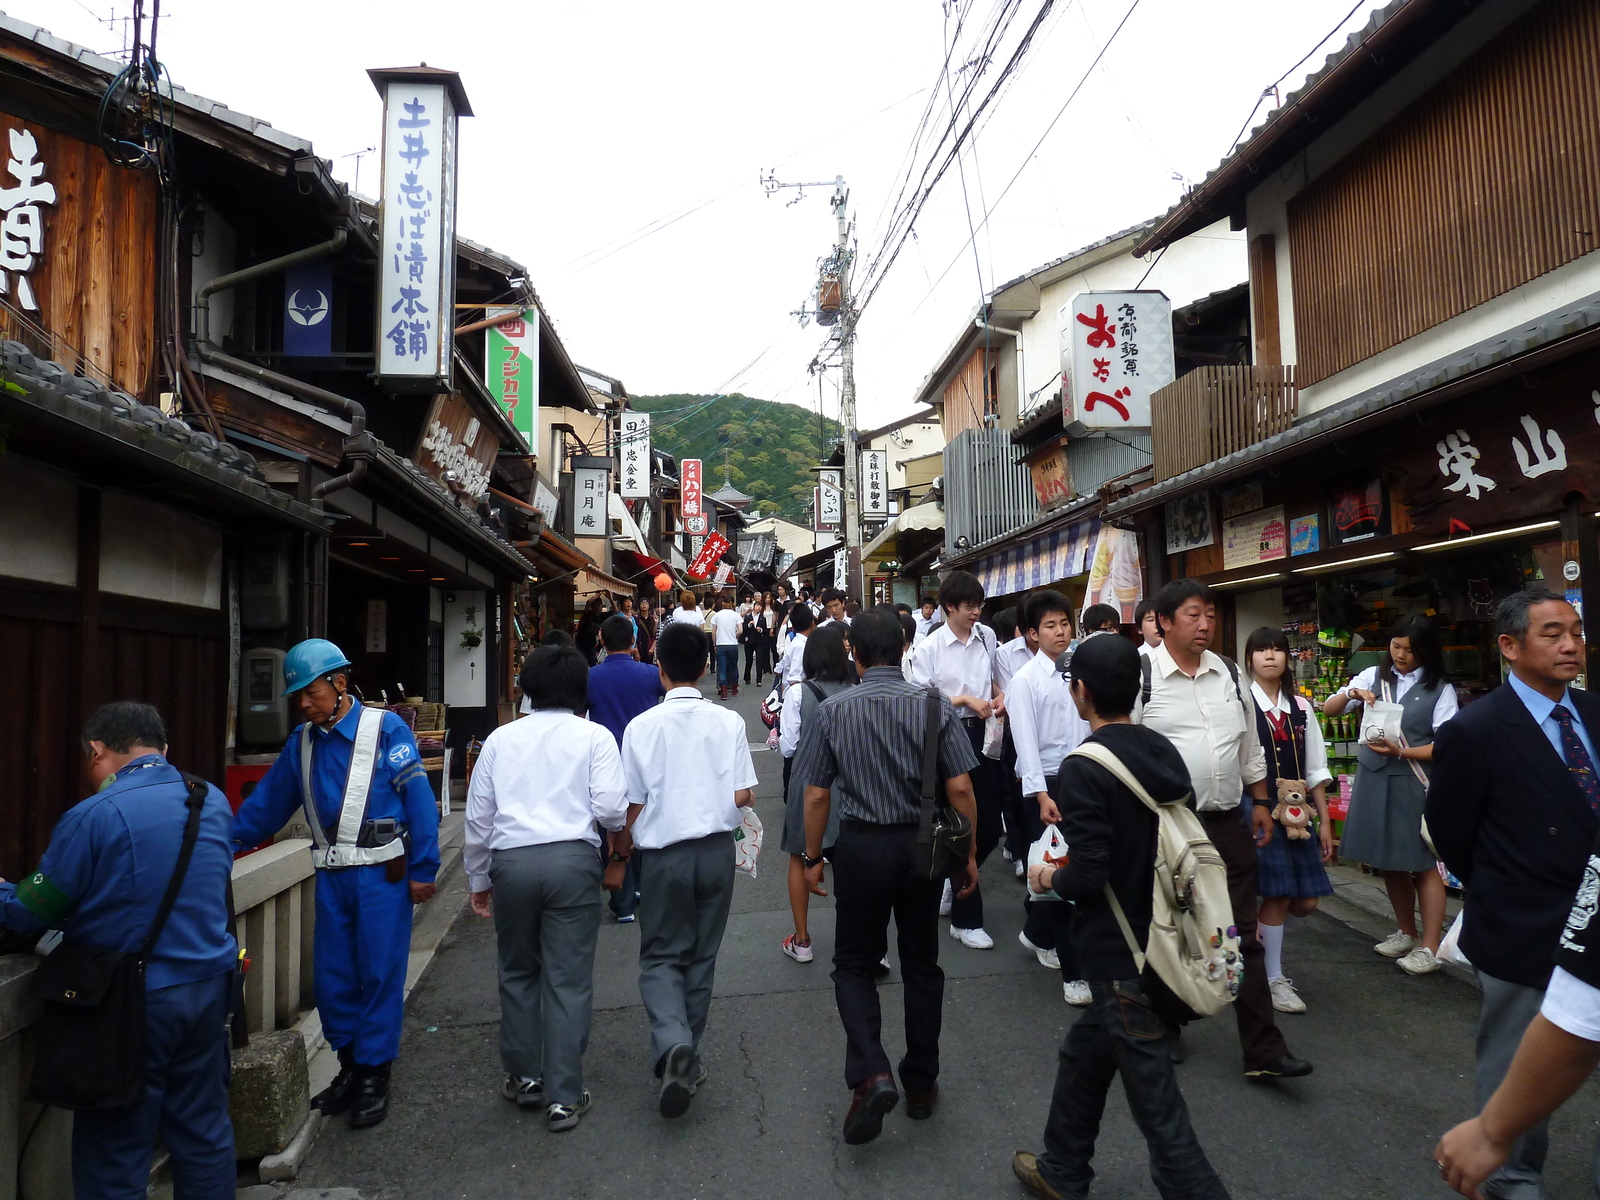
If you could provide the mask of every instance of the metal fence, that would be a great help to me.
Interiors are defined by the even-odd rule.
[[[944,449],[945,556],[957,553],[960,538],[968,539],[964,548],[976,547],[1003,535],[1033,519],[1039,511],[1028,468],[1020,464],[1018,448],[1012,443],[1009,431],[994,429],[968,429],[956,435]]]
[[[1154,479],[1157,483],[1245,448],[1292,427],[1299,409],[1295,365],[1211,366],[1197,368],[1152,394],[1152,429]]]

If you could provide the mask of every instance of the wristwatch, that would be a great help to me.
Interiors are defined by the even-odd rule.
[[[610,862],[615,863],[626,863],[631,856],[621,854],[613,850],[610,856]]]
[[[824,860],[821,856],[814,858],[802,851],[800,856],[805,867],[809,869],[823,863]]]

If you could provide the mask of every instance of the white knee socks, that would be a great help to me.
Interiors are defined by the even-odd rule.
[[[1269,982],[1284,975],[1282,967],[1282,952],[1284,929],[1282,925],[1270,925],[1258,922],[1257,929],[1264,948],[1264,965]]]

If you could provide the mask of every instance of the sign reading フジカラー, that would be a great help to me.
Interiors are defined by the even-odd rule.
[[[517,430],[532,446],[537,434],[539,351],[539,315],[537,309],[527,309],[518,316],[491,326],[486,331],[485,381],[491,394]],[[486,311],[486,318],[493,319],[517,310],[509,307],[490,306]]]
[[[1063,373],[1068,381],[1073,418],[1089,428],[1149,427],[1151,393],[1174,380],[1174,359],[1170,300],[1160,291],[1082,292],[1059,310]]]
[[[455,261],[456,122],[458,109],[470,116],[458,78],[453,73],[423,68],[368,72],[385,100],[378,270],[380,295],[377,332],[377,374],[383,386],[405,390],[452,391]]]

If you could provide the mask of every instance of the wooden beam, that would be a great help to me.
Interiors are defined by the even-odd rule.
[[[1252,316],[1254,356],[1254,365],[1274,365],[1282,362],[1275,239],[1272,234],[1261,234],[1250,240],[1249,248],[1249,281]]]

